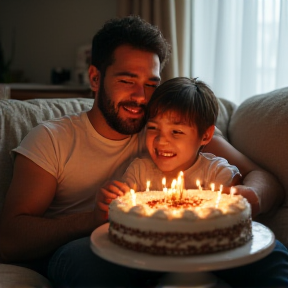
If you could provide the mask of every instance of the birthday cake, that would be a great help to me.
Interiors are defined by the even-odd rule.
[[[109,207],[109,237],[111,241],[123,247],[140,252],[143,252],[156,255],[196,255],[205,254],[232,249],[245,244],[252,238],[252,229],[251,210],[250,205],[247,200],[240,195],[230,195],[212,191],[200,190],[184,190],[181,199],[169,198],[161,191],[139,192],[135,194],[134,198],[128,193],[112,201]]]

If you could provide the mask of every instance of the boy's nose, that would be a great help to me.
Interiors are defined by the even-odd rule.
[[[164,135],[162,134],[164,133],[160,133],[156,138],[156,142],[157,141],[159,145],[165,145],[169,142],[166,136]]]

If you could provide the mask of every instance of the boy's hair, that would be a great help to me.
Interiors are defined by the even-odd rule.
[[[113,63],[113,54],[116,48],[122,45],[130,45],[135,48],[141,50],[155,53],[159,56],[160,64],[160,70],[163,69],[169,58],[171,51],[171,47],[164,37],[159,29],[137,16],[133,15],[122,18],[114,18],[106,22],[103,27],[99,30],[93,38],[92,47],[91,64],[95,66],[100,71],[102,75],[105,75],[106,68]]]
[[[197,127],[199,136],[201,137],[211,125],[215,125],[217,119],[219,106],[218,107],[218,102],[213,92],[204,82],[197,80],[197,78],[191,79],[184,77],[176,77],[165,82],[158,87],[154,92],[148,104],[147,111],[147,120],[153,118],[159,114],[169,112],[175,112],[180,116],[179,121],[186,123],[189,125],[195,124]]]

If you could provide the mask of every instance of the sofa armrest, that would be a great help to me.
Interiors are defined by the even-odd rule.
[[[13,265],[4,264],[0,264],[0,287],[11,288],[15,288],[15,287],[19,288],[23,287],[24,288],[37,288],[41,287],[44,288],[48,288],[52,287],[51,283],[43,276],[36,272],[27,268],[22,267]]]

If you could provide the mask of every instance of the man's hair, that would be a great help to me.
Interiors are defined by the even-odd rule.
[[[92,45],[92,49],[91,64],[94,65],[104,76],[107,67],[113,63],[113,54],[116,48],[122,45],[129,45],[137,49],[154,53],[158,55],[160,62],[160,70],[163,69],[169,58],[171,51],[171,47],[164,37],[159,29],[137,16],[128,16],[124,18],[114,18],[106,22],[103,27],[99,30],[93,38]]]
[[[211,125],[215,125],[217,119],[219,106],[218,107],[218,102],[213,92],[204,82],[197,80],[197,78],[191,79],[184,77],[177,77],[166,81],[155,90],[148,104],[147,111],[147,120],[156,117],[158,114],[174,112],[179,116],[179,121],[191,125],[195,124],[197,127],[199,136],[201,137]]]

